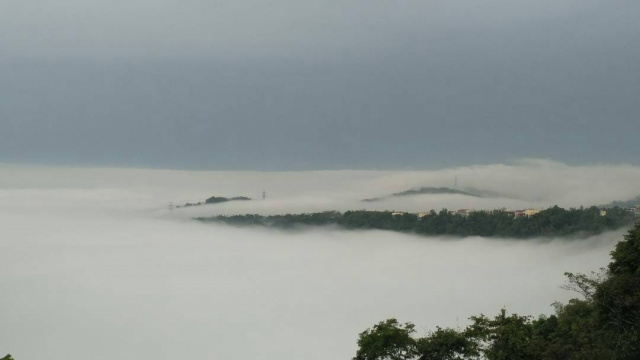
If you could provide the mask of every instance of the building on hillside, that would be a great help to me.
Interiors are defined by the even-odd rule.
[[[524,216],[530,217],[539,213],[540,213],[540,210],[534,209],[528,209],[524,210]]]
[[[390,214],[393,216],[401,216],[406,214],[405,212],[395,211]]]
[[[426,213],[425,212],[421,212],[417,214],[418,219],[420,219],[431,215],[431,213],[430,212]]]
[[[606,210],[602,209],[600,211],[600,216],[602,217],[606,216],[607,212]]]
[[[460,209],[456,211],[456,215],[467,217],[475,210],[472,209]]]
[[[525,212],[522,210],[517,210],[513,212],[514,214],[514,218],[517,218],[515,219],[525,216]]]

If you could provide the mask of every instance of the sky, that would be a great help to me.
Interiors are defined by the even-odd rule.
[[[618,164],[640,165],[636,136],[640,131],[640,46],[640,2],[628,0],[523,0],[379,1],[320,2],[303,0],[258,1],[144,0],[85,1],[3,0],[0,15],[0,163],[214,170],[432,169],[477,164],[496,164],[527,158],[554,160],[571,165]]]
[[[277,213],[372,206],[403,206],[408,210],[440,206],[491,207],[498,203],[522,206],[554,202],[564,205],[609,201],[637,194],[634,186],[640,179],[640,166],[576,166],[530,160],[516,165],[495,164],[430,171],[340,171],[228,172],[8,165],[0,165],[0,290],[0,351],[20,360],[59,359],[71,360],[146,359],[349,359],[356,354],[358,333],[388,318],[414,322],[420,337],[437,326],[464,327],[471,315],[497,315],[501,308],[523,315],[553,314],[553,301],[565,302],[580,295],[559,288],[565,283],[564,272],[593,272],[609,263],[609,253],[624,234],[624,229],[584,239],[512,239],[427,237],[384,231],[345,231],[335,228],[314,228],[295,232],[205,224],[191,220],[191,216],[236,213]],[[501,188],[506,197],[499,199],[465,199],[455,195],[418,197],[401,203],[365,204],[358,199],[399,191],[414,185],[437,186],[449,181],[456,172],[461,185],[488,189]],[[268,192],[268,199],[204,206],[199,209],[167,209],[168,201],[199,201],[210,195],[259,195],[262,185]]]

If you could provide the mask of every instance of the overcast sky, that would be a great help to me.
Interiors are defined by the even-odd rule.
[[[275,1],[131,0],[94,1],[72,0],[3,0],[0,15],[0,162],[140,166],[199,169],[255,169],[422,168],[505,161],[527,157],[554,159],[571,164],[612,163],[640,164],[637,135],[640,131],[640,2],[633,0],[511,0],[335,1],[279,0]]]

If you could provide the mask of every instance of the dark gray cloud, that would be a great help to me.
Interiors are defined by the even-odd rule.
[[[639,164],[635,136],[640,130],[640,48],[634,45],[640,42],[640,3],[629,1],[432,1],[410,2],[357,1],[325,4],[307,1],[187,2],[167,1],[65,2],[6,2],[0,18],[0,161],[78,164],[107,164],[185,168],[262,169],[362,168],[426,167],[495,162],[524,157],[550,158],[574,164],[611,162]]]

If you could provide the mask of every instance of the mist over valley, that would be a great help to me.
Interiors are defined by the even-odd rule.
[[[580,240],[422,237],[385,231],[344,231],[333,227],[294,232],[271,229],[240,228],[195,222],[193,216],[227,214],[276,214],[358,209],[415,211],[429,209],[466,207],[470,208],[576,206],[634,197],[640,174],[640,168],[628,166],[576,167],[538,160],[506,165],[475,166],[433,171],[201,172],[125,169],[0,166],[1,274],[0,347],[9,347],[16,358],[112,359],[114,343],[122,359],[190,357],[280,359],[348,358],[355,353],[357,333],[381,319],[393,317],[422,324],[422,334],[439,326],[466,326],[469,315],[494,312],[503,307],[518,313],[551,314],[553,301],[565,301],[576,295],[561,289],[564,271],[587,272],[604,266],[623,229]],[[491,198],[462,196],[458,194],[427,194],[362,203],[361,199],[425,185],[441,187],[456,177],[466,185],[508,194],[514,198]],[[252,201],[237,201],[170,210],[168,206],[215,195],[251,195]]]
[[[191,0],[29,1],[7,0],[0,11],[0,360],[218,360],[640,360],[640,46],[640,1],[570,0],[463,0],[429,1]]]

